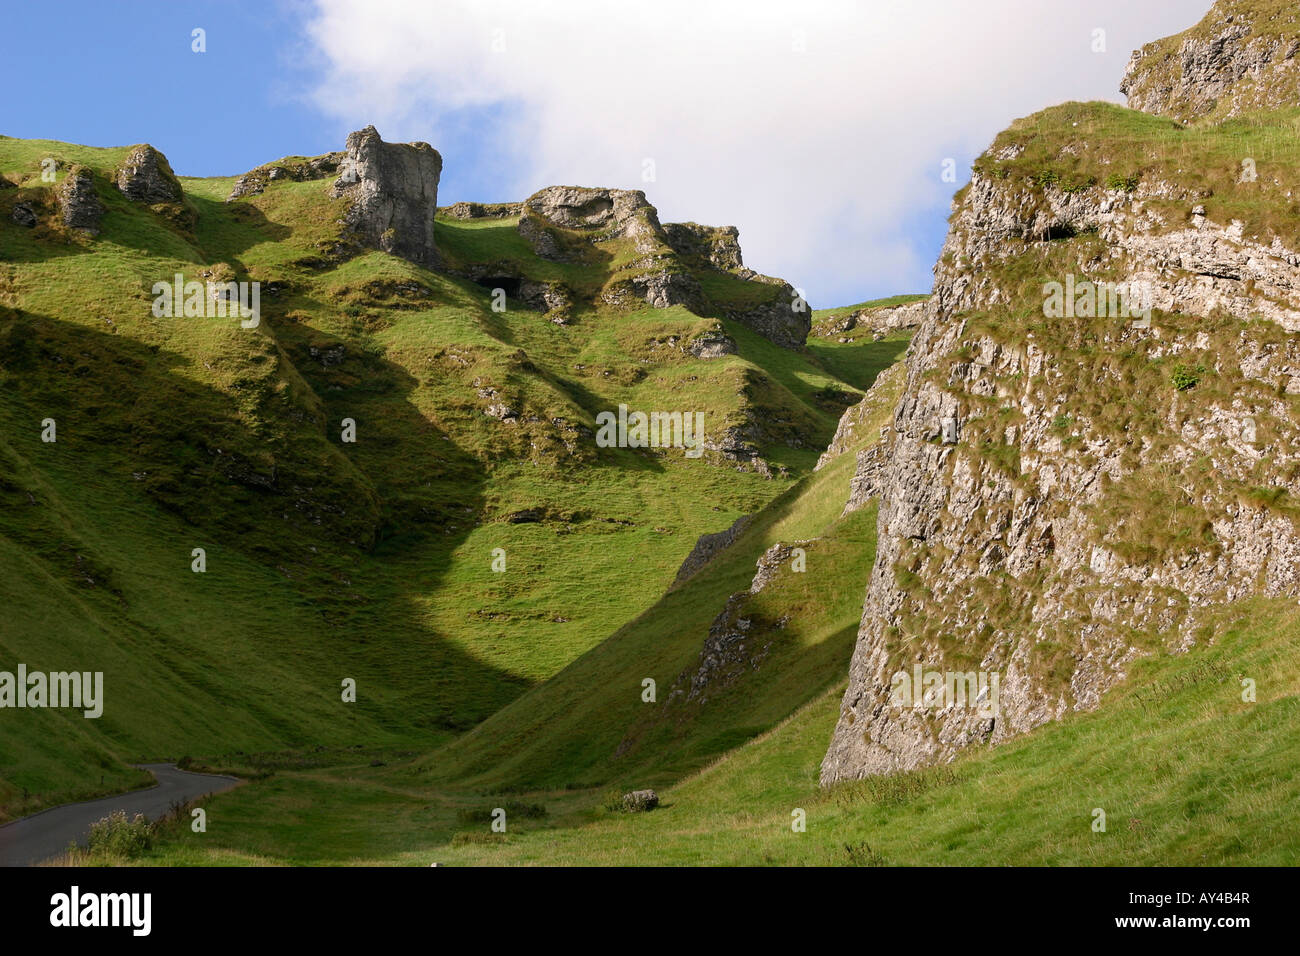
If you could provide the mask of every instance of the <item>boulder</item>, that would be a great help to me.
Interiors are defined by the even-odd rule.
[[[623,795],[622,800],[623,809],[628,812],[643,812],[655,809],[659,804],[659,799],[656,792],[651,789],[643,789],[629,792]]]
[[[349,198],[350,204],[343,220],[350,232],[364,245],[381,250],[426,267],[435,268],[441,264],[434,237],[434,220],[437,209],[437,192],[442,166],[441,154],[427,143],[390,144],[383,142],[373,125],[348,135],[345,156],[339,166],[339,175],[331,190],[333,198]]]
[[[147,143],[134,147],[116,173],[114,181],[117,188],[128,200],[150,204],[183,202],[183,192],[164,155]]]
[[[15,204],[11,212],[11,217],[14,222],[21,226],[28,228],[34,228],[37,224],[37,216],[34,210],[30,204],[24,202],[20,202]]]

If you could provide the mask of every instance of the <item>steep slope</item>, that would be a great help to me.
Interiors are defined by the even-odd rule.
[[[875,444],[902,382],[892,371],[882,371],[860,404],[848,412],[863,424],[824,459],[818,470],[758,513],[737,524],[720,549],[702,542],[684,564],[675,585],[642,614],[544,684],[530,691],[464,736],[418,764],[422,778],[432,783],[532,789],[671,781],[775,723],[828,686],[842,670],[860,607],[858,597],[873,555],[874,510],[864,501],[847,508],[856,450]],[[900,340],[876,343],[876,370],[897,355]],[[647,696],[646,680],[654,681],[653,693]]]
[[[572,257],[543,259],[520,233],[521,204],[492,219],[437,205],[440,159],[430,146],[384,143],[372,128],[353,134],[343,152],[273,161],[237,178],[177,179],[162,153],[147,145],[108,149],[0,137],[0,590],[13,613],[0,626],[0,668],[104,671],[107,707],[98,721],[53,710],[7,711],[0,746],[0,818],[138,781],[130,760],[283,752],[435,748],[553,674],[655,602],[698,535],[758,510],[810,470],[844,408],[861,394],[822,357],[862,353],[854,346],[799,348],[808,321],[785,288],[743,268],[734,230],[658,226],[654,264],[639,263],[634,239],[596,234],[578,223],[547,226]],[[703,457],[689,458],[682,447],[604,447],[596,441],[598,414],[631,410],[704,414]],[[646,270],[677,273],[700,289],[699,300],[675,305],[613,294]],[[236,314],[240,290],[224,283],[260,283],[257,317]],[[777,304],[790,316],[782,345],[762,333]],[[206,286],[159,300],[177,277]],[[345,677],[358,683],[356,704],[340,701]],[[196,548],[206,552],[204,573],[192,571]],[[658,222],[642,195],[636,216]]]
[[[1284,0],[1219,0],[1203,21],[1184,33],[1151,43],[1134,53],[1121,86],[1132,108],[1186,122],[1216,121],[1250,112],[1293,108],[1300,99],[1300,37],[1296,37],[1297,13],[1295,5]]]
[[[221,798],[222,833],[212,841],[195,841],[175,832],[155,860],[225,863],[253,856],[264,862],[312,862],[373,859],[378,854],[425,844],[479,842],[492,807],[506,808],[512,833],[541,826],[577,826],[592,819],[608,789],[672,785],[782,722],[838,685],[850,652],[873,552],[874,508],[869,500],[847,508],[857,453],[876,444],[903,382],[894,359],[904,342],[896,339],[868,345],[878,375],[863,401],[845,414],[836,447],[826,454],[820,467],[709,548],[707,535],[687,559],[675,585],[640,615],[546,682],[531,689],[470,732],[426,755],[385,754],[385,766],[369,766],[355,758],[334,768],[269,755],[252,766],[274,776]],[[294,807],[310,806],[314,827],[305,830]],[[230,754],[223,766],[250,769],[246,758]],[[335,837],[327,847],[313,835],[324,828]]]
[[[1300,216],[1294,203],[1300,144],[1288,59],[1254,71],[1228,71],[1255,93],[1276,83],[1287,110],[1189,126],[1103,104],[1068,104],[1015,123],[976,163],[971,184],[958,197],[925,319],[909,352],[905,390],[887,435],[883,466],[869,461],[861,484],[881,497],[878,551],[841,714],[821,771],[824,782],[907,769],[947,759],[971,743],[997,742],[1098,702],[1141,656],[1213,642],[1220,609],[1250,596],[1300,596],[1300,457]],[[932,699],[895,693],[916,667],[943,680],[960,673],[988,681],[994,693],[977,703],[952,684]],[[1253,8],[1261,25],[1272,5],[1217,6],[1196,34]],[[1227,102],[1228,89],[1193,100],[1204,109]],[[1266,22],[1294,38],[1295,20]],[[1131,71],[1130,90],[1149,88]]]

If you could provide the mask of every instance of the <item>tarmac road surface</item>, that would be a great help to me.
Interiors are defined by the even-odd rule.
[[[180,770],[169,764],[139,765],[152,773],[158,782],[153,787],[95,800],[56,807],[15,821],[0,827],[0,866],[29,866],[65,852],[71,842],[85,846],[91,824],[120,809],[130,818],[139,813],[153,821],[167,813],[174,803],[184,803],[206,795],[230,789],[240,783],[237,778],[222,775],[202,774]]]

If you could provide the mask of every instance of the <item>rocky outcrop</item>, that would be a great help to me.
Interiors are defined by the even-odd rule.
[[[57,195],[63,225],[94,235],[99,234],[101,221],[105,209],[96,192],[93,173],[88,167],[78,165],[72,167],[58,188]]]
[[[1201,23],[1182,34],[1149,44],[1132,55],[1121,88],[1133,108],[1186,122],[1199,117],[1229,118],[1245,112],[1293,107],[1300,102],[1300,15],[1298,8],[1263,10],[1253,0],[1219,0]]]
[[[738,349],[735,341],[719,326],[713,329],[706,330],[691,340],[687,347],[687,351],[696,358],[707,359],[713,359],[737,353]]]
[[[764,590],[781,574],[787,571],[796,546],[807,542],[788,544],[777,542],[768,548],[756,563],[756,569],[749,590],[732,594],[723,609],[712,622],[696,666],[680,674],[670,691],[668,703],[675,706],[684,703],[707,704],[708,697],[733,684],[746,674],[758,669],[770,651],[779,631],[789,622],[787,617],[772,621],[763,620],[751,607],[750,598]]]
[[[859,309],[829,316],[814,327],[813,334],[827,338],[848,339],[850,333],[869,335],[876,340],[897,331],[910,330],[919,327],[924,316],[925,304],[923,300],[900,305]]]
[[[183,191],[168,162],[163,154],[148,144],[142,144],[132,148],[123,164],[116,172],[114,182],[119,191],[129,200],[150,205],[183,202]]]
[[[723,531],[701,535],[690,553],[679,567],[674,584],[680,584],[695,574],[719,553],[729,547],[744,531],[752,519],[751,515],[743,515],[728,528]]]
[[[814,470],[819,470],[836,458],[867,441],[874,441],[878,436],[870,433],[871,424],[892,410],[898,399],[903,381],[903,365],[895,364],[879,374],[861,400],[846,410],[838,422],[836,432],[826,450],[819,458]]]
[[[656,254],[664,244],[663,233],[655,208],[649,204],[643,191],[596,188],[553,186],[537,191],[523,203],[517,230],[539,257],[554,261],[569,261],[575,258],[575,250],[556,229],[577,231],[585,242],[596,243],[622,238],[633,240],[637,253]]]
[[[518,216],[522,213],[523,203],[484,203],[461,201],[447,207],[443,207],[440,211],[450,218],[461,220],[513,218]]]
[[[718,315],[746,326],[785,348],[802,348],[811,326],[810,311],[796,290],[783,280],[763,276],[743,266],[735,227],[713,228],[692,223],[660,225],[657,211],[641,191],[559,186],[542,189],[524,202],[517,230],[538,256],[555,262],[587,261],[605,242],[630,241],[634,258],[614,275],[600,292],[600,300],[610,306],[633,308],[645,303],[657,308],[681,306],[700,314]],[[693,270],[721,271],[764,290],[748,287],[732,301],[710,301]]]
[[[839,720],[822,766],[823,783],[943,762],[974,743],[996,743],[1074,711],[1094,708],[1139,655],[1186,650],[1221,607],[1251,595],[1300,597],[1300,522],[1284,502],[1300,494],[1300,412],[1286,395],[1300,389],[1300,254],[1268,225],[1216,220],[1203,182],[1173,166],[1135,183],[1063,182],[1041,167],[1032,176],[1015,164],[1023,148],[1012,130],[978,162],[970,188],[959,195],[925,315],[909,349],[903,391],[878,453],[860,460],[853,497],[879,496],[878,547]],[[1000,691],[995,712],[970,706],[898,707],[890,693],[893,675],[919,665],[927,671],[998,675]],[[1052,317],[1041,277],[1077,272],[1080,280],[1145,285],[1153,312],[1145,319],[1121,313]],[[1067,121],[1052,134],[1063,162],[1078,154]],[[1089,142],[1094,153],[1105,151],[1104,133],[1093,130]]]
[[[564,284],[558,281],[539,281],[524,279],[519,282],[519,298],[525,305],[547,314],[559,324],[565,324],[573,305],[572,294]]]
[[[783,280],[757,275],[753,280],[773,287],[770,297],[758,303],[741,306],[724,306],[722,310],[726,317],[750,328],[782,347],[796,349],[803,347],[811,329],[811,313],[806,302],[794,287]]]
[[[225,201],[230,202],[251,195],[261,195],[269,185],[276,182],[299,182],[325,179],[336,173],[345,156],[344,152],[332,152],[327,154],[296,162],[288,161],[260,166],[243,174],[237,179]]]
[[[374,126],[348,135],[345,155],[338,168],[339,175],[331,190],[332,197],[350,200],[342,221],[351,234],[364,245],[384,251],[429,268],[441,266],[434,235],[434,221],[437,208],[437,192],[442,166],[441,155],[427,143],[391,144],[383,142]]]
[[[664,224],[665,238],[671,248],[680,256],[687,260],[702,263],[723,271],[738,271],[744,268],[738,230],[735,226],[713,227],[689,222]]]

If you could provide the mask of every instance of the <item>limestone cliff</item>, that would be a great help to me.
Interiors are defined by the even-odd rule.
[[[1264,140],[1299,149],[1290,119],[1261,125],[1255,142],[1209,124],[1186,130],[1102,104],[1071,104],[1016,123],[976,162],[971,186],[959,193],[925,316],[909,350],[904,389],[878,456],[860,462],[858,482],[880,498],[877,552],[840,718],[822,766],[823,783],[901,770],[950,759],[965,745],[1000,741],[1076,710],[1093,708],[1139,655],[1180,651],[1211,637],[1210,612],[1253,594],[1300,596],[1300,337],[1300,221],[1291,198],[1297,186],[1292,156],[1270,164],[1249,154]],[[1001,694],[993,711],[942,699],[936,706],[899,706],[890,693],[894,675],[918,664],[927,671],[998,674]],[[1221,95],[1188,70],[1172,98],[1129,78],[1130,95],[1163,113],[1174,100],[1200,111]],[[1050,308],[1053,287],[1110,292],[1109,311],[1082,296],[1063,314]]]
[[[1133,53],[1121,88],[1133,108],[1186,121],[1201,117],[1226,118],[1247,112],[1292,107],[1300,100],[1300,36],[1296,36],[1300,13],[1295,4],[1256,0],[1219,0],[1201,24],[1181,34],[1152,43]]]
[[[644,303],[656,308],[682,306],[701,315],[724,317],[746,326],[785,348],[802,348],[810,329],[810,311],[796,290],[783,280],[762,275],[743,266],[736,227],[711,227],[690,223],[664,225],[642,191],[553,185],[539,191],[524,201],[517,230],[539,257],[556,262],[590,261],[594,250],[621,240],[631,245],[630,252],[600,294],[606,305],[636,307]],[[738,304],[718,306],[702,284],[701,276],[727,283]]]

